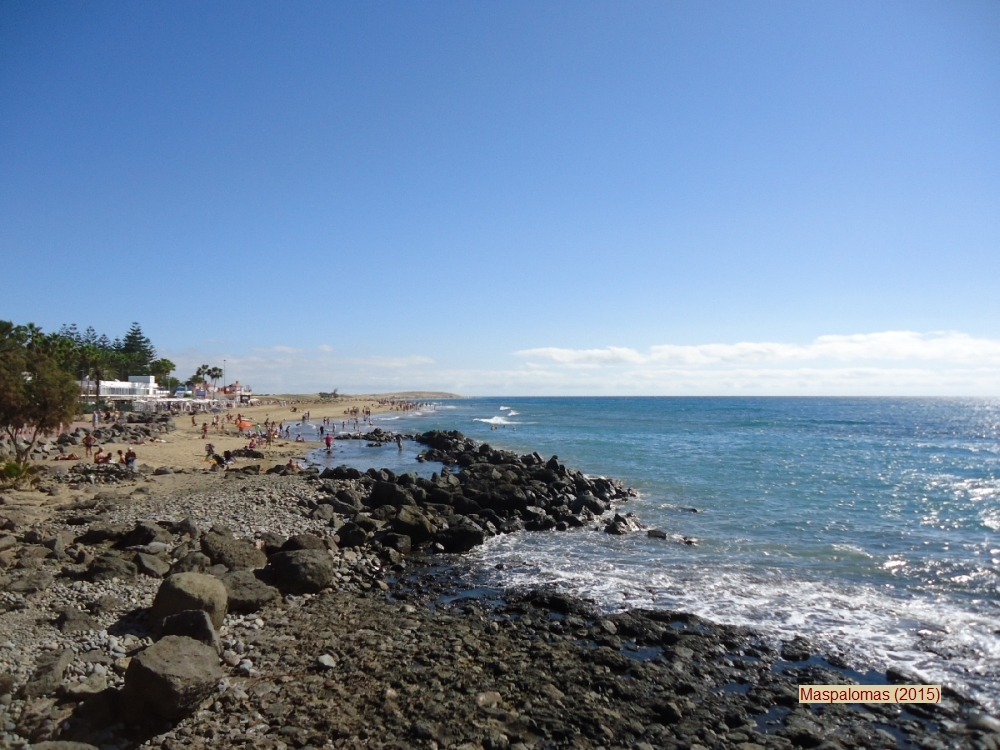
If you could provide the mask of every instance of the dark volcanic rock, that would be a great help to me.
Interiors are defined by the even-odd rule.
[[[169,720],[175,720],[191,713],[214,692],[216,683],[223,675],[218,663],[218,657],[212,648],[194,639],[174,635],[165,637],[133,658],[126,672],[122,700],[136,719],[150,714]]]
[[[405,505],[415,505],[412,495],[403,488],[396,484],[384,481],[376,481],[371,491],[370,502],[373,507],[380,507],[386,505],[390,505],[398,507]]]
[[[364,544],[369,534],[355,522],[349,522],[337,529],[336,537],[339,546],[345,548],[354,548]]]
[[[418,544],[431,538],[437,530],[435,526],[427,516],[416,507],[405,506],[400,509],[398,514],[390,523],[393,530],[397,533],[409,536],[414,543]]]
[[[108,580],[115,578],[123,579],[134,578],[137,574],[137,568],[135,564],[124,559],[113,553],[107,553],[94,559],[87,571],[87,577],[93,581]]]
[[[222,581],[226,588],[228,595],[228,609],[233,612],[240,613],[251,613],[259,610],[271,603],[280,600],[280,594],[278,590],[258,579],[252,571],[243,570],[230,573],[222,577]]]
[[[221,564],[232,570],[239,569],[251,569],[262,568],[267,562],[267,558],[264,552],[248,541],[234,539],[230,536],[211,531],[201,537],[201,544],[202,550],[211,560],[213,564]]]
[[[483,543],[486,537],[484,530],[472,520],[463,516],[455,516],[449,519],[449,527],[435,534],[433,540],[443,546],[445,551],[449,553],[461,553],[466,552]]]
[[[206,555],[200,552],[191,552],[177,560],[170,568],[170,574],[189,572],[196,572],[203,573],[209,570],[212,565],[211,559]]]
[[[307,549],[321,550],[325,551],[327,548],[323,539],[315,535],[306,533],[294,535],[287,540],[281,547],[280,551],[287,551]]]
[[[227,610],[228,594],[222,581],[210,575],[190,572],[171,575],[160,586],[151,609],[151,618],[155,624],[162,623],[165,618],[184,611],[193,609],[207,612],[215,628],[221,627]]]
[[[56,619],[56,625],[62,633],[68,633],[85,632],[92,630],[96,631],[100,629],[98,623],[87,613],[72,607],[62,611]]]
[[[335,570],[329,552],[309,549],[275,553],[268,561],[276,583],[281,590],[294,594],[315,593],[329,585],[333,580]]]
[[[20,695],[25,698],[35,698],[52,693],[58,688],[62,681],[63,675],[73,659],[73,652],[70,648],[57,652],[45,652],[39,657],[33,674],[21,689]]]
[[[208,614],[202,610],[185,610],[164,619],[161,626],[161,633],[162,637],[171,636],[184,636],[201,642],[211,647],[217,654],[221,654],[222,649],[220,640]]]

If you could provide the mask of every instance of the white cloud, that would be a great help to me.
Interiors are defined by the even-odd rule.
[[[453,351],[447,364],[425,355],[386,354],[361,357],[339,356],[328,345],[302,349],[283,347],[258,349],[249,354],[204,351],[166,352],[184,377],[203,362],[219,363],[226,358],[229,380],[239,379],[259,392],[305,393],[338,388],[343,392],[381,392],[405,390],[440,390],[472,395],[828,395],[1000,396],[1000,341],[951,332],[889,331],[869,334],[820,336],[810,343],[744,342],[732,344],[656,345],[642,352],[626,347],[579,349],[553,347],[522,350],[494,368],[464,360],[462,351]]]
[[[769,342],[742,342],[733,344],[667,345],[654,345],[644,354],[629,348],[611,346],[601,349],[536,348],[515,352],[518,356],[531,359],[547,359],[560,364],[574,366],[639,365],[671,365],[682,366],[735,365],[749,363],[785,363],[828,360],[843,362],[894,362],[915,361],[951,363],[1000,363],[1000,341],[974,337],[958,332],[921,333],[909,331],[887,331],[868,334],[820,336],[811,343],[804,345]]]

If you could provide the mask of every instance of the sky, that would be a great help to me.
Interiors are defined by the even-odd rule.
[[[1000,4],[993,2],[493,2],[59,2],[7,0],[0,5],[0,318],[53,330],[70,322],[118,337],[136,320],[183,380],[204,362],[261,392],[441,390],[471,395],[1000,395]]]

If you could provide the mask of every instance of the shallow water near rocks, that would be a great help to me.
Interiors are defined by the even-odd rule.
[[[965,399],[684,398],[506,398],[454,400],[431,411],[373,419],[376,426],[409,433],[433,429],[457,429],[476,439],[521,452],[540,451],[588,473],[618,477],[642,494],[627,506],[648,526],[666,530],[667,540],[651,539],[640,533],[616,538],[590,531],[519,534],[495,538],[471,555],[480,565],[476,586],[554,585],[613,609],[636,606],[685,610],[720,622],[752,626],[776,638],[804,635],[860,670],[904,669],[977,698],[993,712],[1000,710],[1000,423],[1000,401]],[[697,547],[677,543],[681,535],[698,538]]]

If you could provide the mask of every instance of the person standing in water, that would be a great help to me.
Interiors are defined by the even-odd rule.
[[[333,436],[328,432],[325,437],[326,451],[328,455],[332,453]]]

